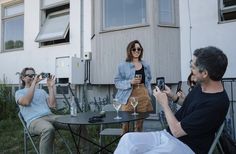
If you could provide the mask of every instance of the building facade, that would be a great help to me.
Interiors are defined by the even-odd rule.
[[[93,102],[99,98],[112,98],[116,91],[113,80],[118,64],[126,58],[126,47],[130,41],[138,39],[144,47],[144,55],[143,59],[150,64],[153,79],[151,83],[155,84],[155,77],[164,76],[168,84],[174,85],[180,80],[186,81],[188,75],[190,71],[189,66],[189,62],[193,51],[197,48],[211,45],[216,46],[224,50],[229,58],[229,65],[225,77],[236,77],[236,71],[234,68],[236,62],[234,59],[236,46],[233,42],[236,31],[235,12],[236,5],[233,0],[209,0],[207,1],[199,0],[118,0],[21,0],[0,0],[0,6],[1,22],[0,27],[1,31],[0,54],[0,81],[14,86],[18,86],[19,81],[17,72],[20,72],[22,68],[30,66],[35,68],[38,73],[43,72],[49,72],[58,76],[58,82],[62,84],[71,83],[73,91],[75,92],[81,102]],[[160,107],[156,105],[156,113]],[[59,93],[58,99],[63,98]]]

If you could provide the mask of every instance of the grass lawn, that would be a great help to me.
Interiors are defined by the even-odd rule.
[[[8,119],[6,120],[1,120],[0,123],[0,153],[18,153],[23,152],[23,129],[19,120],[14,120]]]
[[[7,154],[24,153],[23,131],[23,126],[18,118],[14,119],[0,120],[0,154]],[[58,134],[56,134],[55,145],[55,152],[53,153],[60,154],[64,154],[68,153],[68,151],[66,147],[63,143]],[[88,131],[92,140],[98,143],[99,135],[99,126],[88,126]],[[68,143],[74,154],[75,152],[76,154],[76,149],[70,133],[67,131],[61,130],[63,131],[60,131]],[[35,152],[29,140],[28,142],[28,153],[30,154],[34,154]],[[99,149],[95,146],[90,144],[90,152],[88,153],[93,153]],[[113,139],[112,137],[108,137],[104,140],[106,143]],[[117,144],[116,142],[115,144],[110,147],[109,148],[113,151]],[[36,142],[38,148],[38,145],[39,137],[35,137],[34,139]],[[82,151],[81,149],[81,153],[85,153]],[[106,153],[105,151],[102,153]]]

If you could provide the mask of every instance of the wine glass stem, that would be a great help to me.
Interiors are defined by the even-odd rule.
[[[119,117],[118,114],[119,111],[117,109],[117,117]]]
[[[134,115],[136,113],[135,108],[134,106]]]

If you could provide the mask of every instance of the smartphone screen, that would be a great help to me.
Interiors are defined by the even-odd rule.
[[[181,91],[182,81],[179,81],[177,87],[176,93],[179,93],[177,92]]]
[[[161,91],[165,90],[165,78],[163,77],[157,77],[156,80],[156,84],[159,88]]]

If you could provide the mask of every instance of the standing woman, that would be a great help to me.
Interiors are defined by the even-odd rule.
[[[119,64],[117,73],[114,79],[115,85],[118,90],[116,96],[116,100],[117,98],[119,102],[123,104],[122,106],[122,110],[125,111],[134,111],[134,109],[132,105],[131,104],[131,97],[135,97],[138,101],[138,105],[136,107],[136,111],[139,112],[151,112],[153,109],[150,96],[152,94],[151,85],[151,75],[150,66],[142,60],[143,54],[143,48],[139,41],[137,40],[133,40],[135,41],[130,42],[127,47],[127,56],[125,62],[123,62]],[[137,131],[141,132],[143,129],[143,120],[140,120],[136,122],[135,127],[135,131]],[[126,133],[128,130],[128,124],[123,124],[123,133]],[[138,74],[142,74],[142,78],[137,78],[134,76]]]

